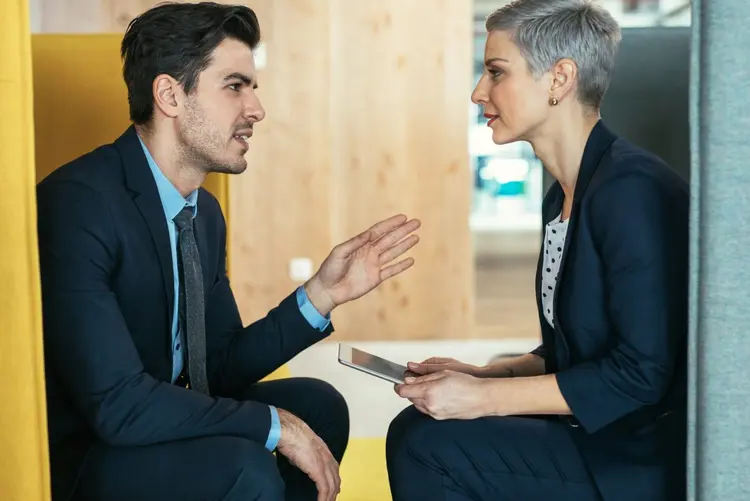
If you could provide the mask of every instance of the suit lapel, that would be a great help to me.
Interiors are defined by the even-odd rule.
[[[172,265],[171,246],[166,222],[157,187],[135,130],[131,125],[122,136],[115,141],[115,145],[120,152],[122,158],[127,187],[134,192],[134,202],[143,217],[148,228],[159,260],[165,292],[169,318],[174,315],[174,279]]]

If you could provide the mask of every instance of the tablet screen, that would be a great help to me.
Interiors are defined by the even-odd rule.
[[[339,360],[344,364],[390,381],[402,383],[404,379],[404,375],[407,370],[405,366],[398,364],[377,356],[343,344],[339,346]]]

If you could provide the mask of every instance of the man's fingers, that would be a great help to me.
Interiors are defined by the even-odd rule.
[[[407,258],[397,263],[392,265],[391,265],[381,270],[380,275],[381,281],[384,281],[396,275],[401,273],[411,267],[414,263],[414,258]]]
[[[334,499],[340,493],[341,489],[341,480],[339,471],[338,467],[338,463],[333,463],[335,464],[335,468],[333,472],[334,474]]]
[[[337,496],[340,491],[340,476],[338,470],[338,466],[335,460],[331,459],[330,467],[329,472],[331,479],[331,501],[335,501]]]
[[[340,244],[333,249],[332,254],[333,255],[338,258],[345,258],[349,256],[357,250],[375,238],[371,235],[371,230],[368,230]]]
[[[415,218],[403,224],[396,227],[381,236],[374,244],[375,249],[380,253],[382,253],[391,248],[405,237],[416,230],[421,226],[421,222]]]
[[[317,471],[315,476],[310,476],[314,482],[316,486],[318,492],[317,501],[329,501],[328,482],[325,475],[322,471]]]
[[[381,253],[379,257],[379,261],[382,266],[392,261],[403,254],[416,245],[419,241],[419,237],[416,235],[411,235],[386,251]]]
[[[371,234],[373,238],[372,241],[375,241],[407,222],[408,218],[404,214],[399,214],[390,217],[375,224],[368,230]]]
[[[327,494],[326,501],[334,501],[339,491],[340,481],[338,468],[338,464],[323,440],[316,436],[317,449],[318,455],[316,462],[320,467],[322,471],[326,481]]]
[[[334,474],[331,470],[330,465],[324,462],[323,464],[323,468],[326,481],[326,492],[325,501],[334,501],[336,495]]]

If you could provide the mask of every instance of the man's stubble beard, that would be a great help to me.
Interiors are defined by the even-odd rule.
[[[240,160],[232,163],[220,157],[221,153],[227,154],[227,140],[221,133],[210,127],[200,106],[194,99],[190,104],[187,108],[186,120],[180,124],[179,135],[179,152],[183,165],[190,165],[206,175],[210,173],[239,174],[245,171],[247,166],[246,161]]]

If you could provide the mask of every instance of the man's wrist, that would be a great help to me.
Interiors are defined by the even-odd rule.
[[[316,310],[324,317],[328,316],[336,306],[333,302],[323,286],[317,276],[314,276],[304,284],[304,289],[309,301]]]

